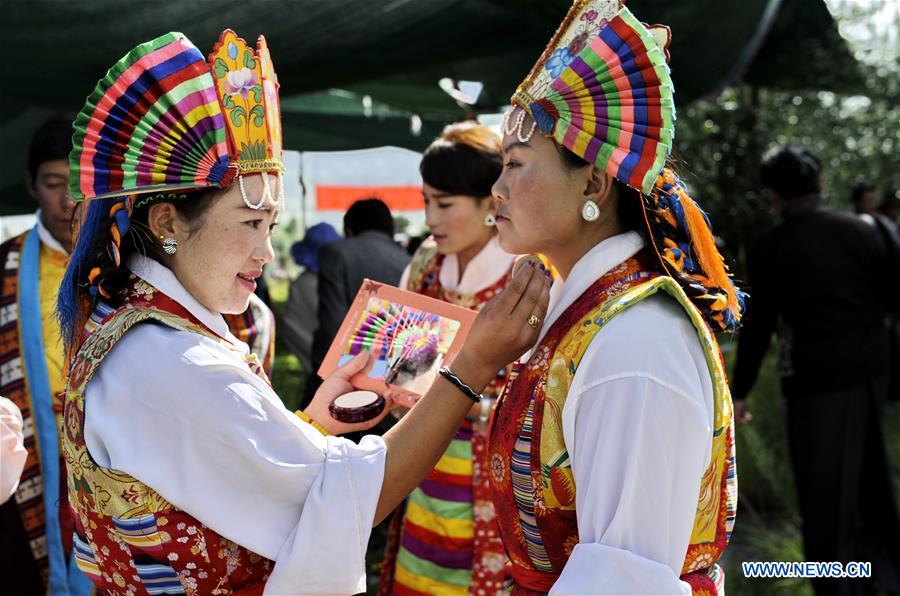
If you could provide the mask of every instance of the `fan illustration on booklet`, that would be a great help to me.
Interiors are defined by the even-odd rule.
[[[350,381],[356,388],[371,391],[381,397],[389,393],[398,406],[411,407],[429,389],[441,366],[450,361],[460,349],[477,313],[464,308],[366,279],[356,296],[318,372],[319,376],[326,378],[336,369],[364,350],[370,351],[375,361],[370,373],[355,375]]]

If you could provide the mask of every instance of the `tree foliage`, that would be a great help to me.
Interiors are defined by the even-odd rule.
[[[897,157],[900,146],[900,73],[896,44],[886,50],[884,44],[873,43],[872,39],[890,34],[891,28],[872,19],[872,10],[838,3],[842,25],[849,23],[868,43],[864,46],[854,46],[866,84],[865,95],[842,94],[839,90],[804,89],[800,90],[769,89],[742,85],[727,89],[716,98],[693,103],[678,113],[676,145],[680,171],[700,204],[708,211],[716,232],[725,242],[729,254],[736,262],[738,275],[742,273],[747,246],[773,222],[768,200],[759,182],[758,166],[764,153],[773,146],[788,143],[804,145],[814,150],[822,160],[826,202],[837,208],[849,208],[851,188],[859,182],[871,183],[886,191],[900,190],[900,170]]]

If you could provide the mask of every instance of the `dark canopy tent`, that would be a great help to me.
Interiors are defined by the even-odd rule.
[[[285,147],[303,150],[329,150],[391,145],[422,149],[446,123],[476,112],[492,112],[501,107],[538,56],[569,5],[569,0],[257,0],[123,1],[98,0],[64,3],[53,0],[15,0],[5,3],[0,32],[12,54],[0,67],[0,138],[4,158],[0,167],[0,215],[33,210],[22,183],[27,143],[33,129],[53,111],[76,112],[104,70],[136,44],[171,30],[183,31],[202,51],[208,51],[222,29],[229,26],[250,41],[260,32],[266,34],[281,84]],[[823,0],[698,0],[674,3],[667,0],[629,0],[630,8],[646,22],[668,24],[674,33],[670,59],[679,104],[715,94],[741,77],[755,85],[852,91],[863,88],[855,64]],[[445,77],[482,82],[485,86],[474,106],[462,107],[437,85]]]

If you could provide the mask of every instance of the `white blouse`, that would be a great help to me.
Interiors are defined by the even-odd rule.
[[[365,552],[384,475],[386,448],[381,437],[367,436],[358,445],[342,438],[324,436],[286,409],[270,386],[251,372],[239,353],[205,337],[159,325],[145,324],[134,327],[115,345],[85,389],[85,439],[88,450],[99,465],[126,472],[154,489],[164,498],[226,538],[276,562],[265,588],[267,594],[355,593],[365,591]],[[181,304],[197,318],[246,354],[247,346],[230,334],[223,318],[199,304],[167,268],[150,259],[135,256],[128,264],[134,273]]]
[[[613,318],[591,342],[576,372],[563,411],[563,432],[575,479],[579,541],[550,594],[691,594],[690,586],[679,579],[695,517],[702,475],[710,459],[714,408],[712,382],[697,333],[680,305],[666,295],[656,295],[636,304]],[[558,278],[551,290],[551,306],[541,334],[599,277],[643,248],[643,239],[631,231],[603,241],[580,259],[565,282]]]
[[[517,257],[501,249],[496,233],[475,257],[471,259],[460,279],[458,255],[454,253],[445,256],[439,274],[439,282],[444,289],[465,294],[475,294],[491,286],[509,271]],[[409,264],[402,274],[398,287],[406,291],[411,267]]]

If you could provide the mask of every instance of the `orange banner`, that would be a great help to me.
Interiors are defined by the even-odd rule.
[[[421,188],[417,186],[353,186],[317,185],[315,189],[316,195],[316,209],[320,211],[346,211],[351,204],[360,199],[371,198],[378,198],[384,201],[392,211],[423,211],[424,205]]]

